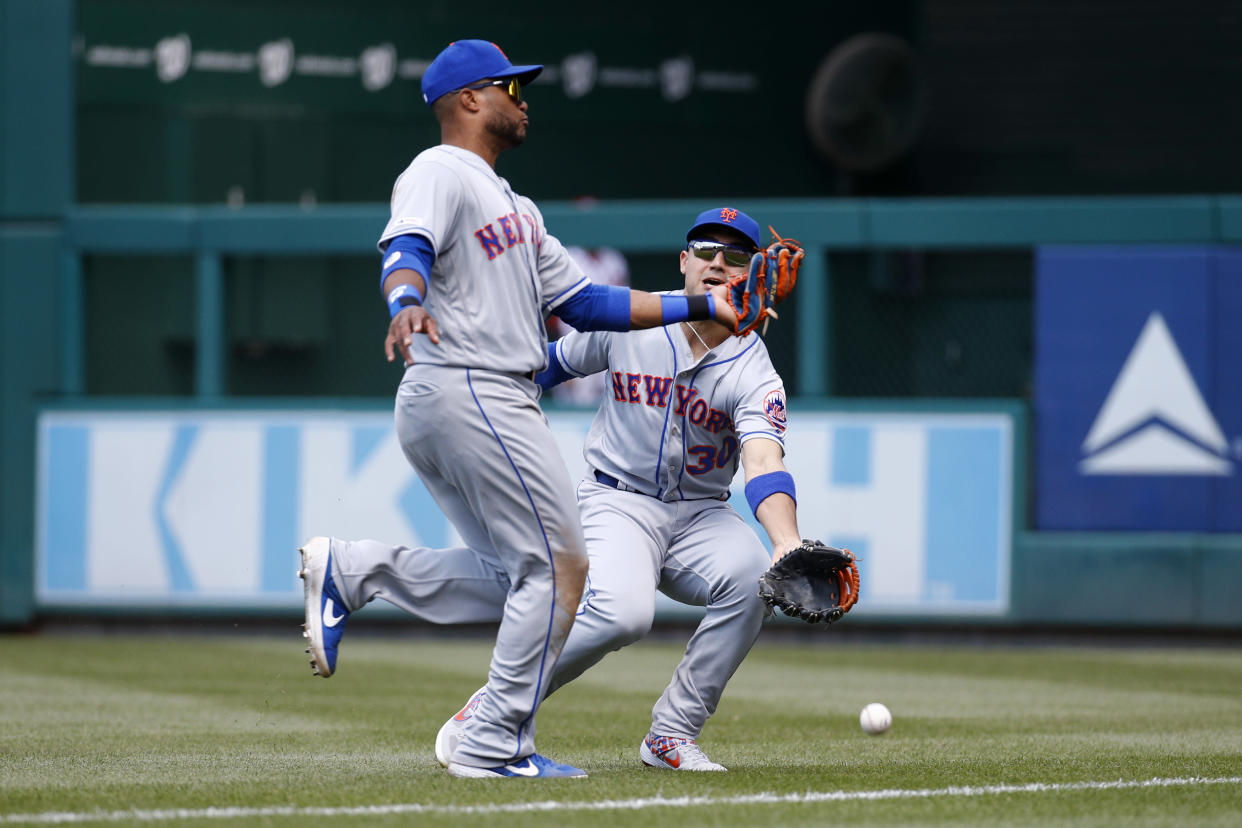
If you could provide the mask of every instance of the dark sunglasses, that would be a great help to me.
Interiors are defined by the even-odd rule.
[[[522,102],[522,89],[521,84],[517,77],[512,78],[485,81],[463,87],[463,89],[478,90],[489,87],[496,86],[506,87],[506,92],[515,104]]]
[[[700,259],[707,261],[713,261],[718,253],[723,253],[725,264],[740,268],[749,264],[754,251],[744,248],[713,241],[703,240],[695,240],[690,242],[688,248],[693,255]]]

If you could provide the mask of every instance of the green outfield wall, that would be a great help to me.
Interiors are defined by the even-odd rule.
[[[378,356],[387,316],[376,292],[376,238],[385,221],[387,182],[429,135],[426,116],[408,100],[418,62],[455,27],[450,4],[431,3],[432,28],[399,38],[395,73],[381,90],[367,90],[360,56],[408,17],[407,3],[378,3],[379,16],[351,29],[336,3],[224,4],[222,17],[199,3],[0,1],[0,626],[19,627],[74,608],[71,600],[39,602],[36,550],[52,528],[36,507],[68,496],[51,489],[40,502],[40,415],[149,412],[384,411],[399,373]],[[616,248],[628,259],[632,285],[667,288],[687,219],[728,192],[745,194],[737,206],[806,244],[808,255],[796,298],[767,341],[799,409],[823,411],[826,435],[851,416],[997,415],[1012,425],[1003,611],[982,614],[891,609],[872,621],[1007,626],[1045,624],[1216,630],[1242,629],[1242,535],[1035,532],[1030,522],[1032,255],[1040,245],[1242,245],[1242,194],[872,199],[830,195],[918,187],[909,165],[887,175],[849,178],[814,156],[798,129],[783,124],[745,141],[755,171],[784,158],[793,189],[750,189],[757,175],[727,174],[737,146],[696,143],[701,119],[753,108],[755,96],[800,102],[808,75],[836,41],[865,27],[946,45],[943,20],[933,14],[920,24],[918,4],[895,2],[843,10],[771,66],[748,60],[720,67],[696,49],[688,61],[711,81],[695,97],[677,98],[681,34],[657,38],[639,56],[614,46],[594,52],[595,70],[612,69],[606,95],[574,99],[561,74],[548,91],[545,146],[502,171],[540,201],[550,230],[569,245]],[[942,142],[949,125],[942,122],[922,156],[949,183],[986,179],[984,167],[1017,170],[991,184],[1072,181],[1138,187],[1129,167],[1094,163],[1081,136],[1063,145],[991,147],[986,153]],[[236,606],[122,601],[79,608],[130,615],[159,611],[220,615]],[[1205,177],[1196,153],[1183,152],[1161,169],[1179,181],[1234,182],[1236,169]],[[1224,106],[1212,130],[1176,128],[1179,135],[1212,133],[1233,158],[1237,106]],[[283,55],[308,59],[280,83],[253,62],[268,42],[277,75]],[[296,51],[284,54],[280,31],[287,15],[298,16]],[[585,47],[555,54],[560,71],[589,62]],[[559,156],[575,159],[541,191],[539,174]],[[642,110],[652,120],[636,149],[630,113]],[[517,48],[541,53],[553,41],[522,35]],[[227,25],[228,14],[258,14],[250,30]],[[681,146],[680,155],[659,154],[649,135]],[[1140,171],[1149,157],[1133,147],[1126,163]],[[496,18],[504,26],[520,26],[524,11]],[[712,169],[707,180],[677,173]],[[1150,191],[1171,191],[1157,175]],[[587,179],[606,190],[577,189]],[[385,64],[383,48],[366,59]]]
[[[73,132],[74,84],[69,52],[73,29],[73,3],[63,0],[36,3],[6,0],[0,3],[0,624],[22,623],[34,610],[31,593],[33,521],[31,491],[34,469],[34,416],[37,403],[62,393],[58,366],[63,361],[58,330],[62,321],[55,304],[65,295],[58,280],[65,252],[63,232],[65,214],[74,197]]]
[[[20,624],[62,611],[218,613],[230,605],[149,601],[75,604],[72,599],[40,602],[35,593],[35,414],[71,410],[81,415],[168,410],[195,413],[338,410],[341,398],[255,398],[229,393],[230,316],[238,307],[229,297],[229,260],[243,255],[311,262],[321,256],[357,262],[355,291],[373,301],[374,235],[386,216],[381,205],[318,208],[70,207],[60,228],[25,229],[5,237],[5,567],[5,623]],[[1233,598],[1233,585],[1242,582],[1242,538],[1232,535],[1116,533],[1042,533],[1030,531],[1029,407],[1025,400],[848,398],[834,394],[831,323],[835,256],[909,249],[1020,250],[1047,243],[1236,243],[1242,240],[1242,197],[1203,196],[1183,198],[857,201],[760,201],[743,207],[782,225],[796,226],[810,252],[793,306],[783,320],[797,328],[796,347],[805,357],[794,363],[792,410],[824,410],[838,417],[862,417],[872,427],[889,415],[989,414],[1005,417],[1013,436],[1005,450],[1013,483],[1004,490],[1009,523],[1003,609],[997,612],[933,612],[894,603],[883,613],[864,613],[860,621],[1008,626],[1055,624],[1216,630],[1242,628],[1242,608]],[[176,329],[184,340],[184,391],[174,395],[99,395],[89,389],[89,353],[99,347],[84,321],[101,312],[88,300],[91,279],[102,296],[125,272],[90,269],[92,259],[112,257],[188,263],[189,271],[178,277],[185,301],[161,304],[139,301],[107,308],[105,324],[124,329],[155,319]],[[636,256],[665,247],[659,240],[678,235],[697,202],[605,202],[585,211],[571,204],[545,204],[549,226],[568,242],[588,245],[604,240]],[[377,344],[384,328],[381,308],[368,333],[355,331],[368,361],[379,363]],[[355,395],[348,408],[386,412],[384,395]],[[325,324],[333,319],[332,297],[317,297]],[[386,365],[382,380],[394,386],[399,372]],[[56,488],[45,499],[56,503]]]

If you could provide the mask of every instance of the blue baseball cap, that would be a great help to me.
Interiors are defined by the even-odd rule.
[[[757,250],[760,246],[760,229],[758,223],[752,218],[743,212],[735,208],[726,206],[705,211],[699,214],[686,237],[687,242],[694,240],[700,230],[706,227],[722,227],[739,232],[751,241]]]
[[[497,44],[488,41],[476,39],[454,41],[437,55],[423,75],[421,85],[424,101],[429,105],[448,92],[459,89],[484,79],[499,79],[517,76],[519,81],[524,85],[532,81],[543,69],[542,65],[514,66]]]

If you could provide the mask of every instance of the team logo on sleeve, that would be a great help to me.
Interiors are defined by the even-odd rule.
[[[784,431],[787,424],[787,414],[785,396],[782,389],[775,389],[768,393],[764,401],[764,413],[771,425],[779,431]]]

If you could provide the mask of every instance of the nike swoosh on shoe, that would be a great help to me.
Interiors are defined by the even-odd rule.
[[[323,622],[326,627],[334,627],[348,616],[348,613],[344,613],[339,616],[335,615],[334,606],[334,602],[331,598],[325,599],[323,611]]]

